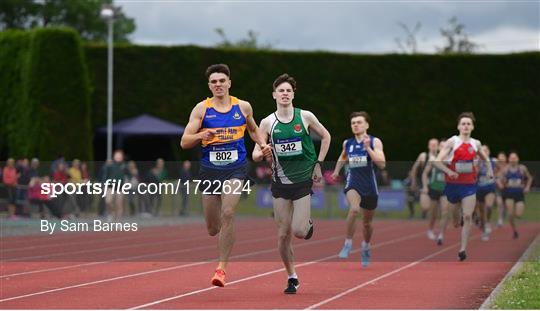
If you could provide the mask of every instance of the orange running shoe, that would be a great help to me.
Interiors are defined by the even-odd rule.
[[[215,273],[211,281],[212,285],[220,287],[224,287],[225,285],[225,271],[221,269],[217,269],[216,268]]]

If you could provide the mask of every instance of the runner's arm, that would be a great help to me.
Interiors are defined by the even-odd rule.
[[[453,171],[443,163],[444,159],[449,155],[453,147],[453,141],[448,141],[438,155],[434,163],[435,167],[436,167],[444,172],[451,177],[456,178],[457,178],[458,174],[457,173]]]
[[[429,161],[425,167],[422,173],[422,183],[423,187],[422,191],[427,193],[429,181],[429,173],[431,170],[433,165],[432,162],[434,161]]]
[[[330,146],[331,138],[330,134],[327,129],[323,126],[312,112],[304,110],[301,111],[307,122],[308,129],[311,131],[312,130],[316,133],[321,137],[321,144],[317,161],[323,162],[324,161]]]
[[[258,162],[262,161],[264,157],[264,155],[261,148],[259,144],[255,144],[254,149],[252,153],[252,157],[253,161]],[[261,133],[263,139],[266,141],[268,140],[268,131],[266,119],[263,119],[260,124],[259,129]]]
[[[343,146],[342,151],[336,162],[336,165],[333,173],[332,176],[335,180],[338,177],[341,170],[345,164],[348,159],[348,158],[345,151],[346,145],[346,139],[343,143]]]
[[[425,161],[425,157],[427,156],[425,152],[423,152],[419,154],[410,171],[409,176],[411,183],[411,189],[416,189],[417,185],[417,172],[420,167],[420,164]]]
[[[203,136],[203,132],[199,132],[200,128],[201,121],[203,117],[204,106],[203,103],[198,103],[193,109],[190,115],[188,124],[186,126],[183,134],[181,138],[181,149],[189,149],[194,147],[201,142]]]
[[[264,149],[266,145],[266,141],[267,137],[264,136],[257,125],[253,117],[253,110],[249,102],[241,101],[240,103],[240,107],[246,118],[246,124],[248,132],[252,140],[262,148],[260,149]]]
[[[526,166],[521,164],[523,172],[527,179],[527,181],[526,185],[524,189],[524,192],[527,193],[529,192],[533,181],[533,177],[530,173]]]
[[[494,177],[493,167],[492,166],[489,158],[486,153],[483,152],[482,146],[480,141],[478,141],[476,142],[480,157],[481,157],[484,162],[487,169],[487,177],[491,179],[495,178]]]
[[[386,163],[385,155],[384,154],[382,141],[378,138],[375,138],[373,143],[374,147],[373,150],[369,145],[366,149],[372,160],[378,168],[382,170],[385,169]]]

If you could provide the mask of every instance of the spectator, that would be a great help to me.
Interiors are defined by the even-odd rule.
[[[139,172],[136,163],[133,161],[129,161],[127,169],[127,182],[131,184],[131,189],[137,189],[139,182]],[[135,190],[128,195],[128,204],[131,216],[137,214],[137,207],[140,207],[139,195]]]
[[[188,208],[189,190],[185,183],[186,182],[190,181],[192,177],[191,172],[191,162],[187,160],[185,160],[182,164],[182,168],[180,172],[181,187],[182,203],[180,211],[180,216],[187,216],[188,214]]]
[[[67,163],[66,163],[63,155],[61,154],[59,154],[57,158],[51,164],[50,170],[50,174],[53,175],[57,170],[60,163],[64,164],[64,166],[67,166]]]
[[[56,183],[60,183],[65,185],[68,181],[69,177],[67,173],[66,164],[65,162],[59,161],[57,165],[56,166],[56,170],[53,172],[52,181]],[[66,193],[62,193],[54,200],[60,209],[64,211],[68,196]]]
[[[81,200],[79,205],[82,213],[87,213],[85,212],[89,211],[91,200],[91,196],[89,193],[85,192],[81,195]],[[82,182],[85,183],[90,180],[89,172],[87,163],[85,162],[81,162],[81,166],[80,166]]]
[[[114,181],[117,185],[126,181],[127,169],[124,160],[124,154],[122,150],[116,150],[113,154],[113,162],[107,165],[106,166],[106,180]],[[118,221],[122,218],[123,214],[123,209],[124,195],[121,193],[112,193],[112,187],[108,189],[105,199],[105,201],[107,208],[107,217],[108,221],[114,220]]]
[[[156,182],[158,184],[163,182],[168,176],[167,171],[165,167],[165,163],[163,159],[159,157],[156,161],[156,163],[155,167],[152,171],[155,176]],[[154,207],[153,212],[154,216],[155,216],[159,215],[161,207],[162,197],[162,193],[158,193],[154,195]]]
[[[28,194],[28,198],[31,204],[38,207],[38,210],[40,214],[40,219],[47,219],[44,206],[48,208],[52,215],[60,219],[62,218],[62,211],[60,206],[54,204],[49,195],[45,194],[41,191],[41,183],[49,183],[49,177],[45,177],[42,179],[38,177],[32,177],[29,183]]]
[[[31,178],[35,177],[39,177],[39,167],[40,163],[38,159],[37,158],[33,158],[30,163],[29,176]]]
[[[18,161],[17,169],[18,181],[16,200],[16,214],[21,215],[29,216],[29,208],[27,198],[27,193],[28,185],[30,181],[30,173],[29,162],[27,158]]]
[[[9,158],[6,163],[6,165],[3,169],[2,174],[2,181],[5,186],[7,190],[8,198],[8,211],[10,220],[15,220],[19,218],[16,215],[16,192],[18,176],[17,171],[15,167],[15,162],[13,158]]]
[[[82,175],[80,168],[80,160],[74,159],[71,166],[68,170],[69,182],[73,184],[78,184],[83,182]],[[68,193],[67,198],[68,202],[71,206],[71,210],[75,211],[75,216],[78,217],[80,216],[81,209],[79,205],[81,198],[79,195],[75,194],[69,195]]]

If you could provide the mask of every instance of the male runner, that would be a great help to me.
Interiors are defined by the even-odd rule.
[[[497,206],[497,227],[501,227],[503,224],[503,219],[506,214],[506,210],[502,196],[503,189],[499,187],[499,182],[497,182],[496,200]],[[500,151],[497,156],[495,175],[496,180],[497,179],[501,178],[501,173],[505,168],[508,164],[508,159],[506,154],[504,151]]]
[[[484,152],[489,159],[489,163],[481,162],[480,164],[478,178],[477,201],[478,214],[480,218],[480,227],[483,233],[481,239],[488,242],[491,231],[490,221],[492,209],[495,201],[496,183],[495,179],[487,177],[487,165],[491,165],[492,171],[495,171],[495,165],[496,159],[490,157],[490,150],[487,145],[483,145],[482,148]]]
[[[372,222],[378,200],[378,192],[377,183],[374,170],[374,164],[381,170],[385,168],[385,158],[382,141],[378,138],[367,134],[370,122],[370,118],[367,112],[353,112],[350,116],[352,132],[355,136],[343,142],[343,148],[332,175],[335,180],[338,176],[340,171],[347,161],[349,165],[349,170],[344,191],[346,195],[349,206],[349,212],[347,216],[346,237],[343,247],[338,256],[341,258],[347,258],[352,248],[352,241],[356,228],[356,219],[362,207],[363,229],[363,237],[361,257],[361,262],[363,267],[367,267],[370,261],[371,256],[370,249],[370,242],[373,232]]]
[[[429,223],[427,234],[428,238],[432,240],[437,239],[437,244],[442,245],[444,234],[448,220],[448,203],[446,197],[443,192],[445,187],[445,173],[432,164],[436,159],[436,155],[430,155],[429,161],[426,165],[422,174],[422,194],[428,195],[430,201],[428,210],[431,210],[431,217]],[[434,229],[439,211],[441,215],[441,229],[437,238],[435,235]],[[442,151],[445,141],[441,139],[438,149]]]
[[[313,234],[313,224],[310,218],[310,206],[313,181],[318,182],[322,180],[321,164],[324,160],[329,148],[331,137],[328,131],[311,112],[293,107],[293,103],[296,87],[296,80],[287,74],[282,74],[274,81],[272,94],[278,109],[261,121],[260,128],[266,140],[270,140],[272,147],[272,178],[271,189],[273,198],[274,216],[278,229],[278,248],[288,276],[285,294],[295,294],[299,285],[298,277],[295,270],[292,243],[292,236],[303,239],[309,239]],[[318,157],[313,143],[309,135],[312,130],[321,137],[321,145]],[[255,146],[253,153],[253,161],[262,161],[263,155],[259,146]]]
[[[524,204],[524,195],[528,193],[532,184],[533,179],[526,166],[519,163],[519,157],[517,152],[510,152],[508,159],[508,166],[505,167],[501,173],[501,179],[498,180],[500,186],[503,190],[503,197],[505,205],[508,210],[509,222],[513,231],[513,238],[517,239],[519,236],[515,219],[516,218],[520,219],[523,214],[525,205]]]
[[[472,138],[471,134],[474,129],[475,118],[472,112],[464,112],[457,118],[459,134],[448,139],[444,147],[438,155],[434,164],[446,173],[446,184],[444,192],[450,204],[449,205],[451,209],[456,208],[456,205],[461,202],[461,206],[463,218],[463,226],[461,236],[461,247],[458,254],[459,261],[466,260],[466,250],[472,222],[472,216],[476,204],[477,174],[474,161],[478,154],[483,160],[489,164],[489,160],[482,150],[480,141]],[[493,173],[491,165],[487,165],[487,178],[493,178]],[[450,164],[447,166],[441,162],[446,160]]]
[[[409,202],[410,218],[414,217],[414,201],[416,200],[418,193],[418,189],[422,189],[421,180],[422,182],[421,175],[430,158],[435,158],[438,152],[439,142],[437,138],[431,138],[428,142],[428,150],[420,153],[417,158],[412,167],[409,173],[410,187],[408,192],[409,198]],[[431,203],[428,194],[420,192],[419,196],[421,209],[422,209],[422,219],[425,219],[427,215],[427,211],[430,209]]]
[[[229,67],[223,63],[209,66],[206,72],[208,86],[214,97],[199,102],[193,109],[181,140],[181,148],[186,149],[192,148],[200,143],[202,147],[202,153],[200,173],[202,197],[202,201],[208,233],[212,236],[219,234],[218,246],[219,250],[219,263],[211,282],[215,286],[223,287],[225,283],[225,271],[235,238],[234,229],[234,214],[235,208],[240,198],[240,194],[235,191],[224,192],[231,187],[222,187],[224,183],[228,183],[234,188],[239,188],[231,185],[243,182],[246,177],[246,151],[244,143],[244,132],[246,128],[252,140],[261,146],[262,153],[267,157],[271,156],[271,149],[260,136],[260,132],[253,118],[253,112],[250,103],[229,95],[231,84]]]

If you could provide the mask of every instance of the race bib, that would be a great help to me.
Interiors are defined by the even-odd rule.
[[[210,151],[209,155],[211,163],[217,166],[221,166],[230,164],[236,162],[238,159],[238,150],[227,150],[223,151]]]
[[[519,178],[510,178],[512,179],[508,179],[508,181],[507,186],[513,188],[520,188],[522,186],[521,179]]]
[[[457,174],[458,173],[472,173],[473,171],[473,163],[471,162],[456,162],[455,166]]]
[[[278,140],[278,141],[275,145],[275,150],[278,156],[282,156],[280,157],[287,156],[293,156],[297,155],[302,154],[302,147],[301,138],[296,138],[294,139],[282,140]]]
[[[367,166],[368,162],[367,160],[367,156],[349,156],[349,167],[352,168],[363,167]]]

